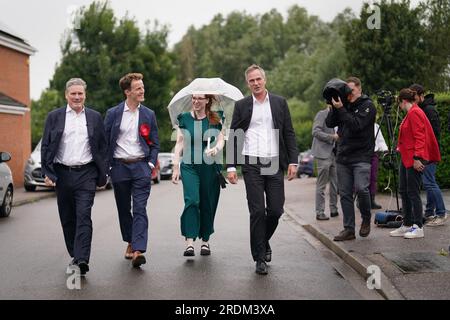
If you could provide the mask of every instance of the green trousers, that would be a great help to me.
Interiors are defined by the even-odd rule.
[[[180,219],[181,225],[181,234],[186,238],[200,238],[204,241],[209,241],[209,237],[214,231],[214,220],[220,193],[220,188],[217,176],[217,165],[197,164],[187,164],[181,163],[181,178],[183,186],[184,198],[185,206]]]

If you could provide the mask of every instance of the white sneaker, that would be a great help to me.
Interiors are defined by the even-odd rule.
[[[390,232],[390,236],[397,237],[403,237],[409,230],[410,232],[411,227],[410,226],[406,226],[402,225],[400,227]]]
[[[407,233],[404,234],[404,238],[409,239],[419,238],[423,238],[424,236],[423,228],[419,228],[416,224],[414,224]]]
[[[425,225],[429,226],[439,226],[444,225],[448,218],[448,216],[449,215],[445,214],[441,216],[435,216],[433,220],[432,220]]]

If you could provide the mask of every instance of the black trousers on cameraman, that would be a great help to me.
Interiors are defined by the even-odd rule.
[[[420,188],[422,180],[422,173],[414,169],[414,167],[406,168],[401,162],[399,173],[399,193],[401,194],[402,202],[402,211],[404,215],[404,226],[411,226],[415,223],[421,229],[423,225],[423,211],[422,202],[420,196]]]
[[[343,213],[343,220],[344,228],[354,232],[355,228],[355,222],[354,193],[356,193],[359,203],[359,208],[363,222],[370,222],[371,218],[371,203],[369,191],[370,177],[371,164],[364,162],[356,162],[358,163],[345,164],[337,163],[338,188],[340,196],[340,200]]]

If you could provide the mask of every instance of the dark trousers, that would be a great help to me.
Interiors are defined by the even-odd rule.
[[[61,223],[68,252],[75,261],[83,260],[89,262],[91,248],[92,234],[91,210],[94,202],[96,187],[96,179],[98,175],[97,169],[94,164],[90,164],[78,169],[70,169],[61,165],[55,164],[54,166],[57,177],[56,188],[58,208]]]
[[[343,213],[343,220],[344,228],[354,231],[355,227],[355,214],[353,193],[356,192],[359,203],[359,208],[361,215],[363,221],[370,221],[371,217],[371,205],[369,192],[370,174],[370,169],[371,165],[370,163],[358,162],[359,163],[345,164],[337,163],[338,188],[340,196],[340,200]]]
[[[123,241],[130,243],[133,251],[146,252],[147,248],[148,234],[148,220],[146,208],[148,198],[150,194],[151,184],[151,169],[147,162],[141,162],[126,164],[117,162],[113,165],[111,173],[113,184],[116,203],[118,211],[120,227]]]
[[[284,188],[284,176],[282,170],[278,169],[276,173],[271,175],[261,174],[261,169],[270,166],[259,163],[255,164],[242,164],[242,171],[245,183],[249,211],[250,213],[250,239],[251,251],[254,261],[259,261],[264,260],[266,249],[270,249],[269,242],[276,229],[278,224],[278,220],[284,211],[283,208],[285,199]]]
[[[416,170],[412,167],[406,169],[402,162],[400,166],[399,177],[399,193],[401,194],[402,202],[402,209],[404,216],[404,226],[411,226],[414,224],[421,228],[423,224],[423,213],[422,202],[420,196],[420,189],[422,178],[422,173]]]

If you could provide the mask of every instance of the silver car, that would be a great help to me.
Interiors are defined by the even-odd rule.
[[[160,174],[162,179],[168,179],[172,176],[173,170],[173,160],[174,154],[172,153],[158,153],[158,158],[160,166]]]
[[[41,139],[38,144],[33,151],[30,156],[26,164],[24,174],[24,187],[26,191],[35,191],[37,186],[50,188],[45,185],[44,179],[41,173]]]
[[[6,152],[0,152],[0,217],[7,217],[10,215],[12,207],[13,199],[14,188],[13,183],[12,173],[9,166],[5,163],[11,159],[11,155]]]

